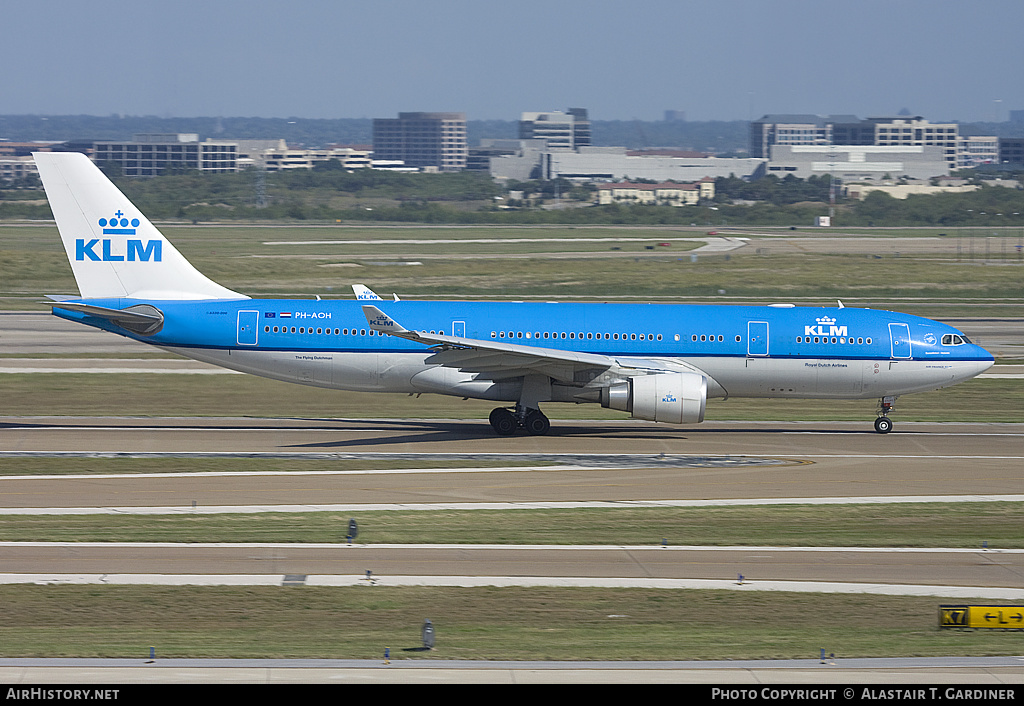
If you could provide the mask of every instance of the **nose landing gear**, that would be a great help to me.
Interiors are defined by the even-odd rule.
[[[879,403],[878,416],[874,423],[874,428],[876,432],[883,434],[889,433],[893,427],[893,422],[888,418],[888,414],[893,410],[896,397],[892,396],[882,397]]]

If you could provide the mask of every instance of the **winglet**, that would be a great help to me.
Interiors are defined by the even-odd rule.
[[[389,316],[373,305],[363,305],[362,309],[371,329],[379,332],[397,335],[410,332]]]
[[[351,284],[352,288],[357,300],[382,301],[381,297],[364,285],[360,284]]]

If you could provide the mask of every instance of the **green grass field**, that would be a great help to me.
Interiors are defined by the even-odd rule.
[[[385,297],[394,291],[404,298],[534,298],[649,301],[793,302],[831,306],[840,298],[849,306],[886,307],[920,314],[938,306],[943,316],[977,315],[980,306],[1005,315],[1008,308],[1019,316],[1024,297],[1020,266],[1024,266],[1013,235],[992,240],[991,266],[958,260],[950,251],[898,256],[840,255],[809,252],[771,255],[770,236],[728,255],[701,256],[693,263],[688,253],[697,243],[673,241],[669,248],[656,245],[671,238],[701,236],[704,229],[524,227],[517,228],[299,227],[226,226],[220,227],[164,227],[166,234],[198,269],[225,286],[256,296],[351,297],[351,283],[365,283]],[[0,225],[0,293],[5,308],[32,308],[39,294],[75,292],[75,285],[54,227]],[[936,235],[932,230],[892,230],[870,235]],[[624,238],[625,242],[586,243],[572,240],[583,238]],[[516,243],[508,239],[549,239],[542,243]],[[414,266],[395,267],[394,260],[423,262]],[[439,238],[456,242],[418,243]],[[495,242],[472,243],[477,238]],[[766,228],[750,232],[768,234]]]
[[[344,543],[349,517],[357,516],[360,544],[660,545],[664,541],[673,546],[838,546],[973,548],[1024,549],[1024,502],[995,502],[991,503],[922,503],[907,504],[754,506],[707,508],[655,508],[491,511],[412,511],[340,513],[330,512],[299,513],[46,516],[0,515],[0,541]]]
[[[393,659],[530,660],[632,660],[815,659],[822,648],[838,657],[1002,655],[1020,654],[1020,632],[941,630],[937,627],[938,604],[960,602],[941,599],[881,596],[687,590],[552,588],[391,588],[376,586],[335,588],[289,587],[0,586],[0,652],[5,656],[147,657],[151,645],[159,658],[190,657],[382,658],[387,647]],[[418,651],[423,620],[432,620],[437,646],[430,652]]]

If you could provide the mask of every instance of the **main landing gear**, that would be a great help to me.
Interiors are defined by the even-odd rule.
[[[550,420],[538,409],[530,409],[518,404],[514,410],[506,408],[497,408],[492,411],[489,417],[490,423],[496,433],[503,436],[513,435],[518,428],[522,427],[531,435],[539,436],[546,435],[550,429]]]
[[[893,410],[896,397],[892,396],[882,397],[879,403],[878,416],[874,423],[874,428],[876,432],[883,434],[889,433],[893,427],[893,422],[888,418],[888,414]]]

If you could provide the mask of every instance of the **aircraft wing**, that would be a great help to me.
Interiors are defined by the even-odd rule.
[[[487,373],[497,378],[536,374],[543,374],[561,382],[572,384],[586,384],[605,371],[642,368],[666,369],[664,365],[649,361],[622,361],[610,356],[534,346],[527,346],[501,341],[475,339],[408,330],[374,305],[364,305],[362,309],[372,330],[435,347],[436,353],[427,362],[468,372]]]

